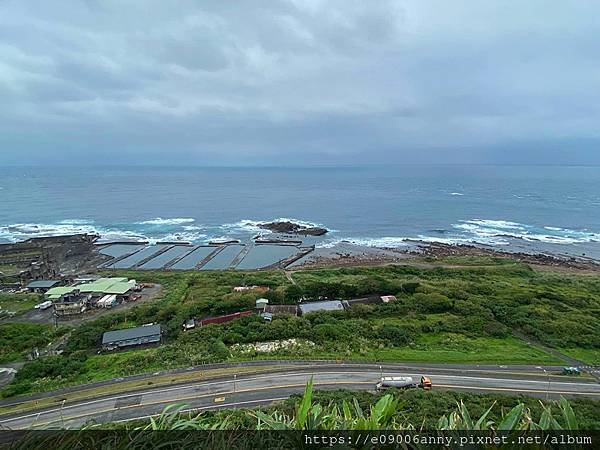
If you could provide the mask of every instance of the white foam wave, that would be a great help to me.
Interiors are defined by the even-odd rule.
[[[76,234],[96,234],[100,236],[99,241],[103,242],[123,240],[138,241],[147,241],[149,238],[144,234],[128,230],[100,227],[85,223],[81,220],[64,220],[54,224],[30,223],[13,224],[4,226],[0,226],[0,240],[11,242],[17,242],[26,240],[32,238],[55,236],[62,236]]]
[[[171,233],[161,237],[157,240],[169,242],[174,242],[178,241],[183,242],[191,242],[193,243],[201,241],[206,240],[207,236],[206,234],[194,232],[177,232],[175,233]]]
[[[209,240],[214,243],[224,243],[233,240],[233,238],[232,237],[222,236],[218,236],[216,237],[211,237]]]
[[[448,195],[455,196],[463,196],[466,194],[462,193],[456,192],[452,192]]]
[[[531,225],[508,221],[500,220],[492,220],[476,219],[463,221],[458,224],[454,224],[452,227],[466,235],[459,238],[469,238],[476,241],[485,240],[492,243],[499,238],[508,244],[507,238],[519,239],[530,242],[540,242],[565,245],[579,243],[600,242],[600,234],[587,231],[588,230],[574,230],[550,226],[538,227]]]
[[[244,219],[234,223],[229,223],[223,224],[220,228],[226,231],[230,231],[247,232],[268,234],[272,231],[261,228],[259,225],[266,223],[277,222],[290,222],[300,226],[309,227],[324,226],[317,223],[291,218],[282,218],[263,220]]]
[[[85,219],[65,219],[67,220],[62,220],[56,223],[63,225],[89,225],[94,223],[94,221],[93,220]]]
[[[187,231],[196,231],[205,229],[201,226],[193,225],[186,225],[181,227]]]
[[[258,225],[265,222],[263,221],[259,221],[246,219],[233,223],[228,223],[221,225],[221,229],[228,231],[254,232],[268,232],[268,230],[261,229]]]
[[[495,246],[498,245],[502,246],[511,244],[508,241],[503,239],[490,237],[444,237],[435,237],[423,235],[419,235],[417,239],[425,242],[436,243],[440,243],[452,245],[459,244],[479,244]]]
[[[486,226],[497,228],[506,229],[522,228],[523,226],[522,224],[515,222],[503,220],[476,219],[471,219],[473,220],[460,221],[465,223],[477,225]]]
[[[0,227],[0,238],[11,242],[15,242],[37,237],[45,237],[61,235],[67,235],[84,233],[93,234],[98,234],[98,230],[92,225],[62,223],[52,224],[19,223]]]
[[[164,218],[158,217],[156,218],[140,222],[136,222],[136,224],[143,225],[180,225],[186,223],[192,223],[196,220],[192,218]]]
[[[318,248],[332,248],[343,243],[348,243],[359,246],[370,247],[376,247],[383,248],[381,247],[391,248],[404,247],[409,245],[406,241],[407,237],[382,237],[378,238],[360,237],[350,237],[348,238],[343,238],[321,242],[315,245]]]
[[[100,231],[100,242],[125,241],[133,241],[135,242],[148,241],[151,239],[143,234],[125,230],[104,229]]]

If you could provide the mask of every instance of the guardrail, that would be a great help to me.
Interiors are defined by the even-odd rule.
[[[387,362],[367,360],[319,359],[295,357],[294,359],[279,358],[281,359],[242,360],[219,363],[208,363],[182,368],[171,369],[119,377],[93,383],[68,387],[53,391],[43,392],[21,397],[5,399],[0,400],[0,406],[8,406],[15,405],[29,401],[48,397],[52,397],[101,387],[117,383],[135,381],[164,376],[182,374],[197,371],[201,372],[209,370],[220,369],[271,366],[296,366],[300,369],[312,366],[354,366],[358,367],[365,366],[380,368],[387,370],[396,370],[401,368],[412,369],[434,369],[442,370],[453,366],[460,367],[466,371],[471,371],[504,368],[522,369],[535,367],[528,365],[512,365],[508,366],[488,365],[468,365],[434,364],[421,365],[417,363],[403,362]],[[563,366],[544,366],[550,370],[561,370]]]

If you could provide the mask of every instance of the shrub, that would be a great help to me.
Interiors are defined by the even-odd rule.
[[[386,340],[395,346],[403,346],[408,344],[411,339],[409,333],[404,329],[397,326],[391,325],[384,325],[381,329],[380,333],[382,338]]]

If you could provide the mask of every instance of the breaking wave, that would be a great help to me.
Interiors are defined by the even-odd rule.
[[[11,242],[15,242],[36,237],[45,237],[59,235],[66,235],[84,233],[95,234],[98,232],[94,225],[65,221],[54,224],[45,224],[25,223],[13,224],[5,226],[0,226],[0,239]]]
[[[531,225],[508,221],[500,220],[473,219],[464,221],[453,225],[453,228],[476,240],[494,240],[494,238],[500,238],[501,240],[512,239],[517,239],[532,242],[538,242],[554,244],[561,244],[565,245],[579,243],[600,242],[600,234],[586,230],[575,230],[550,226],[538,227]]]
[[[399,237],[361,238],[354,238],[342,238],[323,242],[316,244],[316,248],[332,248],[343,243],[348,243],[359,246],[370,247],[380,247],[391,248],[404,247],[408,245],[406,237]]]
[[[600,234],[586,230],[576,230],[549,226],[539,227],[506,220],[473,219],[464,220],[452,225],[450,229],[440,229],[430,230],[430,234],[420,234],[410,237],[403,236],[393,237],[343,237],[333,240],[326,240],[316,245],[320,248],[330,248],[343,243],[349,243],[361,246],[372,247],[401,247],[410,245],[410,241],[415,240],[432,243],[440,243],[453,245],[458,244],[473,244],[493,246],[509,246],[518,241],[525,241],[534,245],[536,243],[565,245],[581,243],[589,243],[600,242]]]
[[[260,224],[272,222],[290,222],[301,226],[310,227],[323,226],[322,224],[291,218],[277,218],[273,219],[259,220],[244,219],[234,223],[227,223],[220,226],[220,228],[227,232],[235,231],[260,233],[267,234],[271,233],[271,231],[260,227]]]
[[[164,218],[158,217],[156,218],[136,223],[142,225],[179,225],[187,223],[192,223],[196,220],[192,218]]]
[[[288,221],[307,226],[319,226],[314,223],[295,219],[281,218],[261,221],[245,219],[235,223],[208,226],[194,223],[196,219],[190,218],[167,218],[157,217],[152,219],[130,223],[99,225],[88,219],[67,219],[52,223],[22,223],[0,226],[0,242],[16,242],[32,238],[85,233],[100,235],[100,242],[119,241],[123,240],[155,242],[162,241],[175,241],[199,243],[221,238],[225,240],[238,239],[248,239],[258,234],[264,235],[272,233],[257,226],[261,223],[272,221]]]
[[[16,242],[31,238],[84,233],[98,234],[103,242],[124,240],[156,242],[161,241],[170,241],[200,243],[217,239],[228,240],[236,239],[247,240],[257,235],[268,235],[272,231],[259,228],[260,223],[276,221],[287,221],[308,227],[317,226],[328,228],[321,224],[298,219],[282,218],[263,220],[244,219],[234,223],[209,225],[197,224],[193,218],[157,218],[125,224],[112,224],[100,225],[89,219],[67,219],[52,223],[20,223],[0,226],[0,242]],[[320,248],[329,248],[346,243],[367,247],[383,247],[390,248],[410,246],[412,240],[450,244],[476,244],[494,246],[506,246],[515,245],[519,242],[563,245],[600,242],[600,233],[584,229],[580,230],[550,226],[535,226],[507,220],[474,218],[457,222],[445,228],[431,229],[420,234],[418,229],[413,233],[402,230],[401,236],[364,236],[356,235],[344,236],[332,229],[325,237],[305,237]]]

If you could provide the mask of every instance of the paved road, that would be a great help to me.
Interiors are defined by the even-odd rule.
[[[185,410],[243,407],[252,407],[288,398],[291,394],[302,392],[307,382],[312,378],[317,389],[334,389],[338,388],[372,390],[381,375],[379,365],[359,365],[322,365],[292,368],[284,372],[265,374],[249,374],[215,380],[192,382],[176,386],[151,388],[145,390],[68,404],[39,411],[0,416],[0,426],[12,429],[78,427],[90,421],[101,423],[127,420],[145,417],[159,413],[169,404],[186,404]],[[587,380],[544,376],[542,371],[532,367],[514,366],[446,368],[440,367],[414,367],[386,365],[382,370],[384,375],[403,375],[418,378],[424,373],[430,375],[435,389],[448,389],[475,392],[521,394],[550,398],[583,396],[600,399],[600,384]]]

